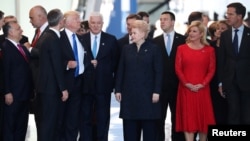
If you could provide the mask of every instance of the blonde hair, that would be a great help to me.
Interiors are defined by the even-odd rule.
[[[76,11],[68,11],[64,13],[64,19],[66,23],[70,17],[71,19],[71,17],[76,15],[80,17],[80,13]],[[71,22],[70,19],[69,22]]]
[[[207,43],[206,34],[206,28],[202,22],[198,21],[195,21],[191,22],[191,23],[189,27],[188,27],[187,31],[188,35],[192,27],[197,27],[199,31],[202,35],[202,38],[200,40],[201,43],[205,45],[209,45],[208,41]],[[189,37],[186,39],[186,43],[189,43],[190,42]]]
[[[145,32],[145,40],[147,38],[150,28],[149,24],[145,21],[143,20],[136,20],[132,23],[131,28],[136,28],[140,30],[138,31]]]

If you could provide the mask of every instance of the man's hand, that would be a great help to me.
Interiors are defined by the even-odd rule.
[[[77,62],[75,61],[68,61],[67,67],[70,69],[72,69],[76,68],[77,64]]]
[[[69,95],[68,91],[67,90],[63,90],[65,91],[62,91],[62,97],[61,97],[63,102],[64,102],[68,99]]]
[[[121,93],[117,93],[116,92],[115,97],[118,102],[121,102],[122,96],[121,98]]]
[[[94,67],[95,69],[98,63],[97,60],[91,60],[91,63]]]
[[[157,103],[159,100],[160,95],[157,93],[153,93],[152,100],[153,103]]]
[[[7,105],[11,105],[13,102],[14,101],[12,93],[7,93],[5,96],[5,102]]]

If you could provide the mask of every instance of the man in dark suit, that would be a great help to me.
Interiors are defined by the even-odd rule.
[[[220,51],[219,58],[218,56],[219,62],[219,75],[222,86],[224,93],[221,90],[221,94],[225,94],[226,98],[228,102],[228,124],[250,124],[250,89],[249,85],[250,81],[250,75],[249,71],[250,61],[250,29],[243,24],[243,20],[246,12],[246,7],[240,3],[236,2],[237,3],[230,3],[227,7],[227,23],[233,27],[227,30],[221,34]]]
[[[32,70],[33,81],[35,88],[35,95],[31,101],[30,112],[30,113],[34,113],[34,117],[37,129],[39,129],[38,121],[39,119],[39,111],[37,111],[40,105],[37,105],[36,102],[36,90],[38,73],[39,65],[39,50],[41,46],[40,47],[36,47],[35,43],[38,44],[39,40],[39,38],[43,36],[43,33],[49,29],[48,23],[47,20],[47,12],[44,7],[43,7],[39,5],[32,7],[29,12],[30,23],[31,23],[34,28],[41,30],[39,34],[36,32],[32,41],[32,43],[30,47],[28,47],[28,51],[29,50],[31,55],[30,66]],[[35,38],[37,38],[37,41],[34,43]]]
[[[31,54],[31,60],[30,65],[32,69],[32,73],[35,85],[37,81],[38,70],[39,66],[39,48],[36,48],[36,44],[38,43],[39,39],[43,35],[44,31],[48,30],[49,26],[48,28],[47,13],[47,12],[43,6],[38,5],[33,7],[32,7],[29,12],[30,23],[31,23],[34,28],[36,28],[36,32],[32,40],[32,43],[30,48],[28,48]],[[37,32],[38,28],[40,30],[39,33],[38,33]],[[34,42],[34,40],[38,40]],[[40,34],[38,35],[36,34]]]
[[[175,59],[177,48],[180,45],[185,43],[185,37],[182,35],[174,31],[175,17],[175,16],[172,12],[166,11],[161,13],[160,19],[161,27],[164,32],[163,34],[156,37],[153,40],[161,49],[162,54],[163,58],[164,69],[163,74],[163,86],[162,93],[160,99],[162,106],[162,117],[158,124],[159,132],[158,141],[164,141],[165,139],[165,122],[167,111],[167,107],[169,106],[171,112],[172,132],[172,138],[171,136],[172,141],[184,141],[184,134],[175,132],[175,120],[176,102],[178,83],[178,79],[175,73]],[[170,48],[170,50],[167,49],[167,42],[169,42]]]
[[[128,44],[132,43],[131,38],[130,34],[131,35],[132,34],[131,31],[131,27],[132,23],[136,20],[140,20],[142,18],[137,14],[129,14],[126,19],[127,32],[129,32],[122,37],[123,38],[118,39],[120,53],[122,50],[123,46]]]
[[[4,39],[5,38],[0,36],[0,141],[2,141],[2,132],[3,116],[3,103],[4,105],[3,100],[4,100],[3,97],[3,71],[2,56],[2,44],[4,40]],[[0,9],[0,29],[1,31],[3,24],[4,26],[4,11],[3,13]]]
[[[64,67],[62,59],[61,45],[60,40],[60,29],[64,26],[63,20],[63,16],[62,12],[58,9],[52,9],[48,14],[48,21],[50,29],[44,33],[44,34],[40,39],[40,41],[37,45],[37,47],[40,47],[39,60],[39,67],[37,93],[37,104],[40,104],[39,109],[40,115],[38,134],[37,132],[38,137],[38,141],[61,141],[60,136],[60,130],[61,128],[59,123],[60,119],[60,113],[62,106],[62,102],[65,102],[68,98],[68,92],[66,88],[64,76]]]
[[[16,141],[14,140],[24,141],[25,139],[27,129],[28,121],[29,105],[29,101],[31,97],[33,88],[32,85],[32,80],[31,71],[29,65],[29,54],[27,49],[19,43],[19,42],[22,37],[22,30],[18,23],[14,22],[8,22],[3,26],[3,30],[5,37],[7,37],[3,44],[3,49],[2,47],[3,55],[4,79],[4,96],[5,100],[4,111],[4,127],[3,129],[4,141],[11,141],[9,140]]]
[[[74,11],[69,11],[64,14],[65,28],[61,33],[61,42],[62,46],[61,48],[63,52],[63,57],[64,65],[67,66],[63,69],[65,70],[64,74],[66,78],[66,86],[69,92],[69,97],[68,102],[64,103],[63,116],[64,117],[63,122],[64,126],[63,128],[64,132],[63,133],[63,137],[65,141],[75,141],[77,138],[79,127],[80,105],[82,93],[82,77],[84,70],[84,66],[83,62],[84,58],[84,49],[82,44],[80,40],[76,34],[77,32],[80,28],[80,15],[78,12]]]
[[[20,41],[18,41],[26,47],[29,47],[30,45],[29,41],[27,36],[23,35],[22,36],[22,37]],[[4,19],[4,23],[10,22],[15,21],[13,22],[18,22],[16,17],[12,15],[7,15],[9,16],[5,16]]]
[[[85,61],[85,67],[83,89],[83,93],[81,115],[80,141],[92,141],[92,131],[93,125],[91,122],[93,117],[92,116],[94,111],[93,107],[95,103],[95,109],[97,132],[97,141],[108,141],[108,135],[110,119],[110,111],[111,93],[113,92],[114,84],[114,78],[117,64],[119,57],[118,48],[118,44],[115,36],[109,34],[102,31],[103,22],[103,18],[101,14],[95,12],[90,15],[88,22],[89,21],[90,32],[83,35],[82,36],[87,57]]]

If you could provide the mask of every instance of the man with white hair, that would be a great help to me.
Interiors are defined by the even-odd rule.
[[[97,135],[97,141],[108,141],[108,135],[110,119],[110,111],[111,93],[113,92],[114,84],[114,78],[116,70],[118,59],[119,61],[118,43],[116,37],[110,34],[106,33],[102,31],[103,23],[103,18],[101,14],[97,12],[93,12],[90,16],[88,21],[89,21],[90,32],[82,35],[84,46],[86,52],[85,69],[84,75],[82,104],[81,115],[80,141],[92,141],[92,134],[93,124],[91,123],[94,110],[95,110]],[[92,109],[94,105],[95,109]]]

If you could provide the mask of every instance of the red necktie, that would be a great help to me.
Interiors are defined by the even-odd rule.
[[[27,62],[28,62],[27,56],[26,55],[21,45],[19,44],[17,44],[18,49],[19,51]]]
[[[2,52],[0,48],[0,60],[2,57]]]
[[[34,47],[35,47],[36,44],[39,38],[41,30],[40,32],[40,28],[37,28],[36,30],[36,34],[32,42],[31,46]]]

